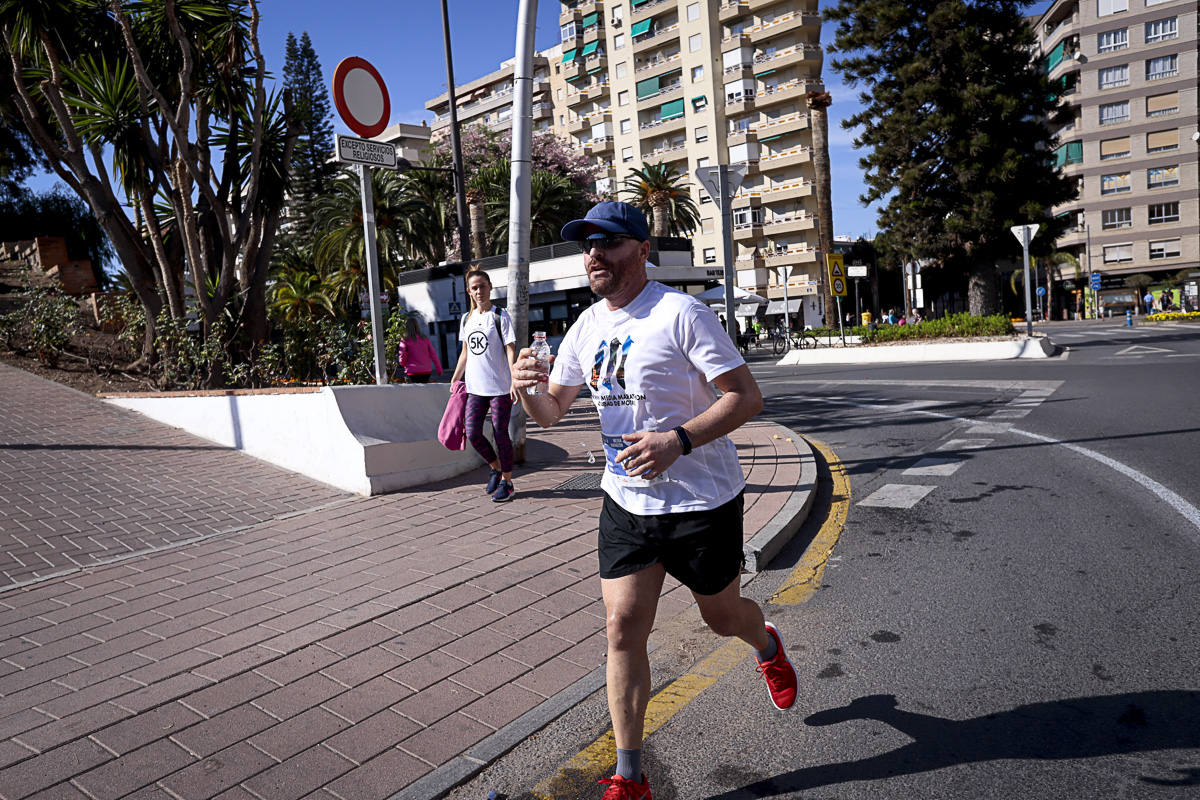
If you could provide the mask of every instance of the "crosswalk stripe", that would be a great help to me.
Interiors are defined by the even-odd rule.
[[[922,499],[937,487],[928,485],[894,484],[886,484],[866,498],[857,504],[861,506],[892,508],[910,508]]]
[[[976,439],[952,439],[945,442],[941,445],[937,447],[937,451],[960,450],[966,450],[985,449],[995,441],[989,438],[978,438]]]
[[[932,456],[923,458],[901,473],[905,476],[931,476],[944,477],[952,475],[965,463],[961,457],[943,456]]]

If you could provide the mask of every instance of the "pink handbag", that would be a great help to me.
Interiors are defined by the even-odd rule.
[[[438,439],[448,450],[465,450],[465,415],[467,400],[467,394],[464,381],[457,381],[452,384],[450,396],[439,427]]]

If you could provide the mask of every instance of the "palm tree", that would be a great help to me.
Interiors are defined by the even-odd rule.
[[[328,292],[328,287],[320,275],[293,268],[288,268],[276,276],[271,292],[270,309],[274,312],[285,322],[294,323],[302,319],[314,319],[324,316],[332,317],[336,315],[333,303]]]
[[[818,247],[822,260],[818,267],[821,280],[823,304],[826,311],[826,325],[832,318],[834,304],[830,277],[826,274],[826,263],[823,259],[832,252],[833,238],[830,161],[828,143],[828,128],[827,109],[832,102],[829,92],[814,92],[806,94],[810,113],[810,124],[813,142],[813,159],[817,207]],[[906,314],[911,312],[906,307]]]
[[[652,236],[690,236],[699,225],[699,210],[689,191],[685,174],[671,164],[649,164],[640,169],[633,169],[624,181],[621,193],[631,198],[631,203],[644,212],[650,225]]]
[[[530,247],[538,247],[556,242],[563,225],[573,219],[581,217],[586,213],[586,199],[575,183],[566,176],[546,170],[534,170],[531,176],[530,191]],[[471,184],[484,196],[491,243],[490,252],[496,254],[506,251],[509,237],[509,203],[511,179],[511,166],[509,160],[503,160],[478,171]],[[490,250],[478,250],[476,255],[482,255]]]

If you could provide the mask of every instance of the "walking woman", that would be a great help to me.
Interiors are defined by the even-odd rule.
[[[516,398],[511,371],[516,355],[515,338],[510,317],[504,310],[495,308],[491,302],[492,283],[483,270],[473,269],[466,273],[466,284],[472,310],[461,320],[459,337],[463,345],[451,382],[465,378],[468,397],[465,424],[466,438],[488,463],[491,469],[486,489],[495,502],[508,502],[515,492],[512,481],[513,448],[508,428],[513,404]],[[490,411],[495,441],[495,450],[482,433],[484,415]]]
[[[434,368],[440,377],[443,373],[443,368],[436,351],[421,329],[418,319],[414,316],[409,316],[405,323],[406,327],[404,340],[400,342],[398,349],[398,357],[409,383],[429,383]]]

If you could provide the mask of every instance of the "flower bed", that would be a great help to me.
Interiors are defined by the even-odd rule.
[[[1150,315],[1145,318],[1145,322],[1200,322],[1200,312],[1162,312]]]

